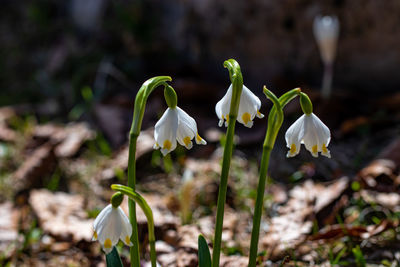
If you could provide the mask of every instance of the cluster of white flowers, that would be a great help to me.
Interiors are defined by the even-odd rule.
[[[155,142],[154,149],[160,149],[164,156],[176,148],[177,142],[189,149],[193,146],[192,140],[195,139],[196,143],[205,145],[206,141],[199,136],[195,120],[179,107],[175,106],[166,110],[156,125],[154,133]],[[330,130],[314,113],[309,114],[304,114],[289,127],[285,135],[287,146],[289,150],[286,157],[291,157],[295,156],[299,153],[302,142],[308,151],[316,158],[319,152],[326,157],[330,157],[330,153],[327,147],[330,141]],[[102,246],[103,250],[107,253],[111,252],[112,248],[117,244],[119,239],[129,246],[132,245],[130,239],[132,232],[132,228],[127,217],[120,207],[115,208],[111,204],[102,210],[94,222],[94,233],[93,240],[99,240]],[[260,113],[261,102],[259,98],[250,91],[247,87],[243,86],[239,107],[237,120],[244,125],[249,128],[253,126],[253,120],[256,116],[261,119],[265,116]],[[219,120],[220,127],[225,123],[226,127],[229,122],[229,113],[232,96],[232,84],[225,95],[216,105],[215,110]]]

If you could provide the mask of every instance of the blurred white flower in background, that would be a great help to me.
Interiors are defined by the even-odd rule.
[[[338,40],[339,34],[339,19],[335,16],[317,16],[314,20],[313,27],[314,35],[316,39],[319,49],[322,60],[324,64],[324,73],[322,91],[322,96],[325,98],[329,98],[331,91],[331,87],[333,72],[333,64],[336,54]]]

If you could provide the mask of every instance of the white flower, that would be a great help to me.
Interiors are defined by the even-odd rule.
[[[243,85],[242,93],[241,94],[239,107],[237,120],[241,123],[250,128],[253,126],[253,120],[256,115],[258,118],[262,118],[265,116],[259,112],[261,106],[261,102],[259,98],[250,91],[247,87]],[[223,98],[216,104],[215,110],[217,115],[219,119],[219,126],[221,127],[225,121],[225,126],[228,127],[230,106],[232,97],[232,83],[227,92]]]
[[[290,149],[287,154],[287,157],[292,157],[298,154],[300,150],[300,144],[303,143],[308,151],[309,150],[314,157],[318,157],[318,152],[327,157],[330,158],[330,152],[327,148],[331,139],[330,135],[330,131],[328,127],[315,115],[312,113],[308,115],[306,113],[297,120],[290,126],[285,135],[287,146]]]
[[[205,140],[199,136],[197,129],[197,125],[194,119],[191,117],[184,111],[178,107],[173,108],[168,108],[164,113],[160,119],[155,125],[154,138],[156,142],[154,146],[155,150],[156,149],[160,148],[162,153],[164,156],[168,153],[172,151],[176,148],[176,141],[177,141],[188,149],[191,149],[193,145],[192,140],[194,137],[197,144],[208,144]]]
[[[97,240],[101,243],[102,247],[106,254],[110,253],[113,247],[117,244],[119,239],[129,246],[133,245],[131,244],[130,238],[132,234],[132,228],[128,218],[120,207],[115,208],[110,204],[104,208],[97,217],[94,222],[94,231],[93,240]]]
[[[337,41],[339,32],[339,22],[336,16],[326,16],[322,17],[318,15],[314,20],[313,27],[314,35],[317,41],[320,51],[321,56],[325,64],[326,63],[332,63],[335,56],[336,50]]]

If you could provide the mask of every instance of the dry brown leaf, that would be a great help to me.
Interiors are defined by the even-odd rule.
[[[372,203],[377,204],[390,209],[395,212],[396,212],[400,211],[400,195],[397,193],[392,192],[390,193],[371,191],[373,190],[361,190],[360,193],[361,197],[368,203]]]
[[[221,255],[220,260],[220,266],[227,267],[236,267],[247,266],[248,264],[248,257],[236,255],[229,256]]]
[[[198,265],[198,257],[197,252],[191,252],[181,248],[176,252],[176,266],[179,267],[197,267]]]
[[[361,181],[365,187],[375,189],[373,190],[384,192],[392,192],[396,190],[397,185],[395,172],[396,166],[394,162],[390,160],[384,159],[379,159],[371,162],[368,166],[364,168],[358,173],[358,177]]]
[[[152,210],[153,214],[155,231],[157,235],[157,233],[165,233],[169,230],[176,230],[178,226],[180,221],[178,217],[171,213],[171,212],[167,207],[166,203],[165,198],[157,194],[141,194],[148,204]],[[137,221],[139,229],[142,229],[146,234],[147,230],[147,219],[145,215],[141,209],[137,205],[136,211]],[[123,203],[122,201],[121,207],[127,215],[129,214],[128,203],[128,199],[124,197]]]
[[[91,140],[95,138],[95,132],[89,128],[89,124],[81,122],[83,123],[70,123],[64,126],[50,123],[43,125],[39,125],[35,127],[33,136],[36,138],[39,138],[47,140],[51,140],[51,143],[56,144],[55,153],[57,157],[71,157],[75,155],[86,141]]]
[[[115,169],[127,170],[128,166],[129,150],[129,146],[125,145],[120,151],[116,153],[115,157],[109,162],[108,167],[102,170],[99,176],[99,179],[102,180],[110,179],[115,177]],[[136,151],[136,159],[139,159],[143,155],[148,152],[153,150],[153,146],[155,142],[153,135],[154,128],[150,128],[141,132],[137,140]]]
[[[44,232],[65,239],[72,238],[73,242],[86,241],[90,241],[92,237],[93,233],[92,227],[93,219],[88,219],[84,207],[84,200],[82,196],[69,194],[62,192],[53,193],[45,189],[39,190],[32,190],[30,195],[29,202],[39,220],[39,223]]]
[[[15,131],[9,128],[6,121],[15,116],[15,114],[14,109],[13,109],[9,107],[2,107],[4,108],[0,108],[0,140],[3,141],[8,142],[12,142],[16,140],[17,135]]]
[[[91,140],[95,138],[95,133],[89,128],[88,124],[84,123],[71,123],[65,126],[65,138],[61,142],[55,149],[55,153],[57,157],[70,157],[75,155],[86,141]]]
[[[312,227],[312,221],[314,216],[330,206],[338,200],[348,187],[348,178],[344,177],[328,185],[320,183],[315,183],[311,180],[307,180],[302,184],[294,187],[289,193],[289,201],[278,209],[280,216],[272,217],[265,235],[261,237],[260,242],[262,249],[265,249],[271,260],[280,258],[289,249],[294,249],[302,243],[310,232]]]
[[[0,204],[0,251],[9,253],[13,253],[13,250],[8,249],[10,245],[17,240],[18,234],[18,226],[19,210],[13,207],[12,202],[7,202]],[[11,255],[3,255],[7,257]]]
[[[326,240],[337,239],[346,236],[356,237],[358,238],[367,239],[384,231],[388,229],[394,227],[395,223],[388,220],[383,220],[382,222],[376,225],[362,226],[356,226],[345,224],[341,224],[331,225],[327,226],[322,229],[316,234],[310,237],[309,236],[309,240]]]
[[[56,163],[56,159],[53,150],[53,145],[48,143],[47,143],[36,149],[31,155],[30,154],[27,158],[23,163],[17,170],[14,175],[14,188],[18,191],[29,189],[40,184],[42,178],[50,173],[54,170]]]
[[[6,142],[14,142],[16,140],[17,136],[16,132],[15,131],[10,129],[4,124],[0,123],[0,140]]]

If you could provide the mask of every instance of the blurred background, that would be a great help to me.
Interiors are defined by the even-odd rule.
[[[0,244],[9,249],[0,256],[0,263],[36,265],[23,258],[33,252],[55,250],[42,248],[44,236],[55,240],[61,254],[71,249],[58,244],[79,243],[87,261],[76,260],[80,266],[101,262],[101,254],[97,247],[96,253],[87,252],[89,245],[77,237],[65,239],[43,227],[43,219],[37,215],[30,215],[36,208],[30,189],[46,188],[51,192],[61,191],[83,195],[82,208],[87,211],[87,218],[93,218],[109,196],[108,185],[116,181],[123,183],[126,179],[124,151],[132,117],[134,98],[142,83],[153,76],[170,75],[178,97],[178,105],[195,118],[201,135],[209,142],[209,146],[195,147],[189,151],[180,149],[166,160],[144,148],[143,165],[138,171],[143,178],[143,191],[165,193],[166,189],[154,188],[151,182],[159,179],[178,192],[168,209],[179,212],[179,192],[185,165],[190,158],[206,160],[219,155],[225,129],[217,127],[218,119],[214,113],[215,104],[225,93],[230,83],[228,73],[222,64],[226,59],[235,58],[241,66],[245,84],[263,101],[261,112],[267,115],[271,105],[262,93],[263,84],[278,95],[297,87],[309,94],[314,104],[314,112],[331,128],[332,138],[330,146],[332,159],[322,158],[315,159],[303,148],[298,157],[287,161],[284,132],[302,114],[297,99],[287,106],[285,121],[277,141],[270,167],[272,180],[284,184],[285,190],[310,177],[325,183],[346,176],[355,181],[361,169],[377,158],[391,159],[390,169],[396,177],[400,161],[399,149],[400,117],[400,34],[400,2],[395,0],[380,1],[340,0],[321,1],[301,0],[268,1],[154,0],[123,1],[119,0],[19,1],[3,0],[0,14],[0,185],[3,214],[18,213],[18,224],[0,223]],[[320,97],[324,67],[313,31],[313,20],[319,15],[337,16],[340,26],[336,55],[333,67],[332,93],[329,98]],[[237,124],[236,157],[250,161],[245,169],[256,176],[267,121],[255,119],[255,126],[250,130]],[[156,90],[149,99],[142,130],[152,128],[166,107],[161,90]],[[192,216],[199,218],[212,212],[212,206]],[[205,173],[198,163],[192,163],[193,172]],[[98,200],[90,200],[86,194],[94,190]],[[389,187],[386,191],[397,192],[397,181]],[[245,191],[243,198],[254,199],[254,193]],[[75,139],[64,141],[75,132],[80,132]],[[14,236],[1,239],[10,231],[16,232]],[[237,196],[232,192],[231,199],[233,208]],[[163,172],[169,173],[169,178],[160,178]],[[91,181],[101,173],[101,181]],[[240,255],[246,255],[246,249],[240,249]],[[177,188],[171,185],[171,179],[178,184]],[[40,159],[26,164],[27,159]],[[20,222],[26,217],[29,225]],[[20,215],[25,206],[30,208]],[[16,245],[9,240],[19,240]],[[214,182],[213,191],[219,182]],[[96,188],[98,182],[103,189]]]

